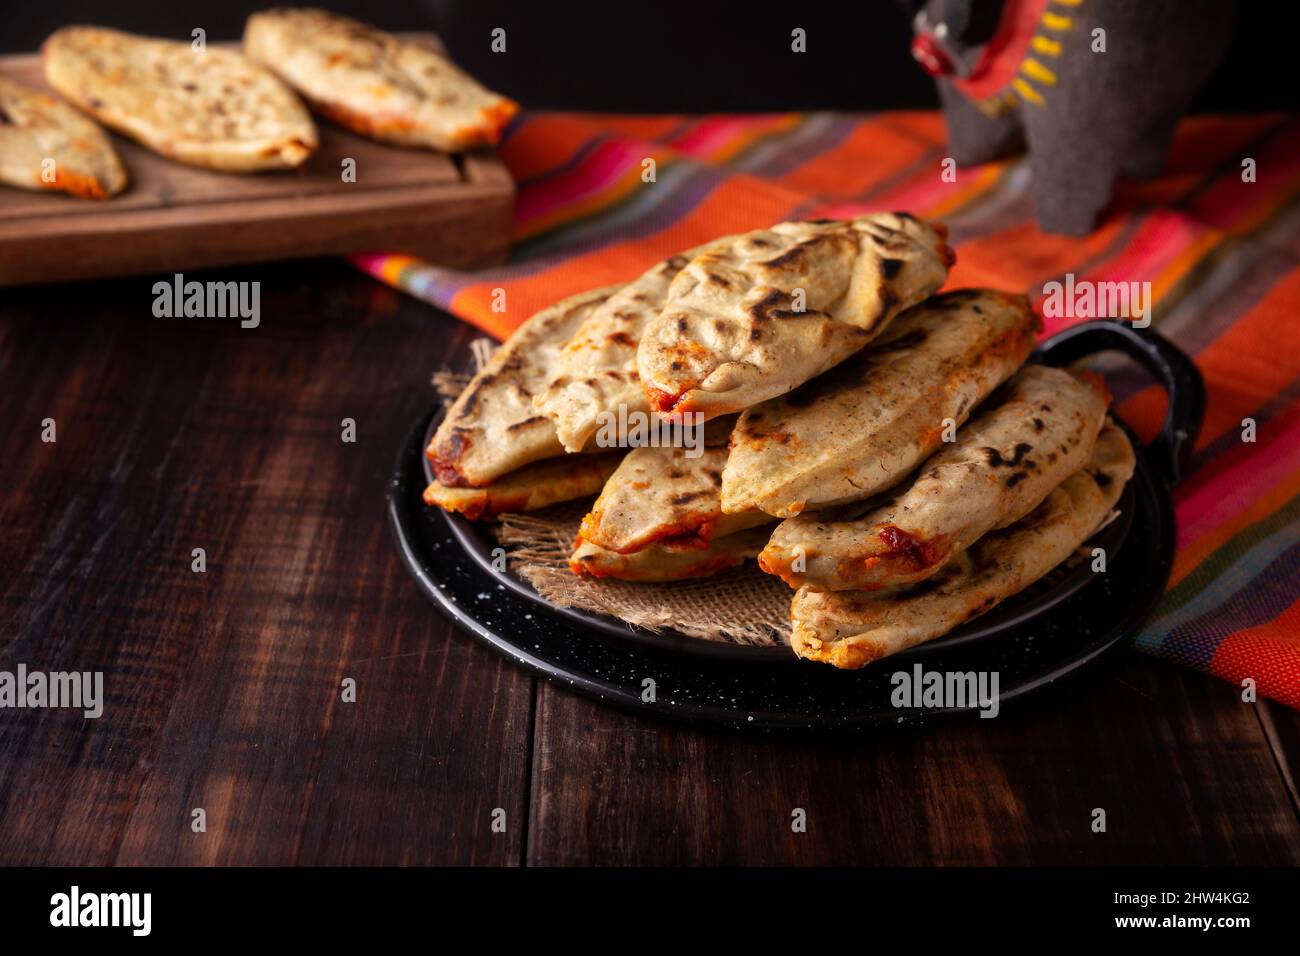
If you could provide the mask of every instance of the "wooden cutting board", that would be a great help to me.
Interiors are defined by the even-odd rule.
[[[405,252],[448,267],[467,268],[501,263],[506,255],[514,205],[514,183],[495,153],[487,149],[455,156],[382,144],[356,136],[317,117],[321,148],[303,167],[295,171],[237,174],[209,171],[167,160],[120,136],[111,137],[132,182],[125,193],[106,201],[83,200],[57,193],[41,193],[0,185],[0,285],[170,272],[268,260],[373,251]],[[0,74],[47,92],[38,54],[0,57]],[[355,159],[356,182],[343,182],[343,162]]]

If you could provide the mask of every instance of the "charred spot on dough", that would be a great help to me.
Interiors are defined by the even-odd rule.
[[[825,225],[837,222],[840,220],[831,219],[827,219],[810,219],[802,220],[802,222],[815,225]]]
[[[747,310],[750,316],[756,320],[760,320],[768,317],[770,312],[778,306],[785,303],[786,298],[779,290],[771,289],[760,299],[749,306]]]
[[[1018,471],[1011,474],[1008,478],[1006,484],[1006,488],[1013,488],[1028,477],[1027,471]]]
[[[957,289],[938,294],[926,301],[926,307],[948,311],[959,309],[968,305],[973,309],[991,293],[974,289]]]
[[[710,468],[704,470],[704,473],[715,486],[720,486],[722,482],[722,474],[720,470]]]
[[[1044,430],[1045,424],[1041,418],[1035,417],[1032,420],[1033,427],[1036,433],[1040,433]]]
[[[1100,470],[1092,473],[1092,477],[1099,488],[1104,489],[1113,483],[1113,478],[1108,474]]]
[[[705,281],[724,289],[728,289],[732,288],[732,283],[722,275],[714,272],[708,272],[705,277]]]
[[[770,248],[772,244],[771,242],[761,237],[756,237],[749,238],[748,243],[752,248]]]
[[[760,341],[762,337],[762,331],[757,325],[750,328],[749,339],[752,342]]]
[[[445,451],[440,452],[439,457],[452,461],[458,461],[467,453],[473,442],[472,430],[457,426],[451,430]]]
[[[669,504],[678,505],[686,504],[704,497],[709,497],[713,495],[712,490],[702,490],[693,492],[685,492],[672,496],[669,500]]]
[[[545,416],[532,416],[522,421],[509,425],[506,429],[507,432],[512,432],[529,427],[537,423],[549,421]]]
[[[870,237],[874,245],[884,252],[898,254],[903,253],[908,251],[908,246],[904,243],[895,241],[872,234]]]
[[[684,316],[679,316],[676,321],[676,328],[678,332],[684,334],[688,331],[689,325],[687,320]]]
[[[473,385],[463,394],[464,402],[457,414],[459,416],[467,416],[473,414],[479,405],[484,387],[490,383],[491,376],[487,376]]]
[[[674,468],[669,470],[666,474],[668,478],[676,480],[685,477],[684,473],[678,469]]]
[[[873,354],[878,354],[882,352],[903,351],[910,350],[920,346],[927,340],[929,332],[922,328],[913,329],[894,339],[882,343],[872,350]]]
[[[770,259],[762,261],[759,265],[772,269],[780,269],[803,263],[808,259],[811,242],[800,242]]]
[[[899,259],[889,258],[883,258],[881,261],[881,267],[883,275],[888,279],[893,279],[897,277],[903,266],[903,261]]]
[[[680,255],[675,255],[666,260],[666,265],[671,269],[679,271],[685,268],[689,261],[687,257]]]
[[[970,620],[979,616],[991,609],[996,603],[996,598],[990,596],[985,598],[978,604],[971,608],[967,613],[965,619]]]
[[[806,310],[801,314],[788,308],[778,308],[790,304],[790,297],[778,290],[772,289],[763,298],[750,305],[747,310],[753,325],[751,332],[751,341],[756,339],[752,330],[761,324],[776,319],[790,319],[802,314],[821,314],[818,310]]]
[[[999,450],[991,447],[985,447],[981,449],[984,453],[988,464],[992,467],[1016,467],[1021,465],[1025,456],[1033,447],[1027,443],[1021,442],[1014,446],[1011,459],[1004,458]]]
[[[882,315],[890,313],[898,303],[898,298],[890,287],[882,284],[879,291],[880,305],[880,312]]]

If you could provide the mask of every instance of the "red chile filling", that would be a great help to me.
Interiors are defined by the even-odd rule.
[[[432,462],[432,466],[439,483],[448,487],[462,487],[468,483],[453,465],[441,459],[435,458]]]
[[[647,399],[653,410],[661,414],[670,413],[682,399],[684,393],[674,394],[655,388],[647,388]]]
[[[913,570],[920,571],[932,566],[937,559],[933,547],[896,526],[886,525],[880,531],[878,535],[887,548],[882,557],[896,558],[909,565]]]

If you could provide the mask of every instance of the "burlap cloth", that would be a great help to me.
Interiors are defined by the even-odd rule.
[[[628,623],[654,631],[666,628],[697,638],[750,645],[782,645],[788,642],[790,604],[794,592],[777,578],[762,573],[752,559],[740,567],[707,577],[662,584],[637,583],[575,575],[568,567],[568,558],[588,502],[556,506],[533,513],[505,515],[493,523],[492,532],[507,552],[508,569],[525,580],[546,599],[555,604],[613,616]]]

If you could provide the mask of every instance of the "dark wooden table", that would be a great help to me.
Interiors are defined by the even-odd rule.
[[[405,575],[383,518],[387,475],[404,433],[435,399],[429,376],[477,333],[330,260],[221,273],[217,278],[262,281],[262,325],[242,330],[237,320],[153,319],[151,279],[0,291],[0,445],[5,487],[0,497],[0,669],[103,670],[105,715],[92,721],[71,710],[0,710],[0,863],[61,864],[901,864],[1300,863],[1300,715],[1272,703],[1245,704],[1229,684],[1122,650],[1063,687],[986,720],[953,721],[918,732],[817,742],[711,733],[619,713],[534,679],[450,627]],[[341,441],[341,419],[356,419],[357,442]],[[56,419],[57,443],[40,441],[44,418]],[[1092,833],[1092,810],[1107,810],[1107,832]],[[807,833],[792,832],[792,809],[807,811]],[[206,549],[207,572],[191,571],[193,548]],[[341,683],[355,678],[357,702],[341,702]],[[206,833],[192,832],[192,810],[206,810]],[[500,807],[506,832],[491,826]]]

